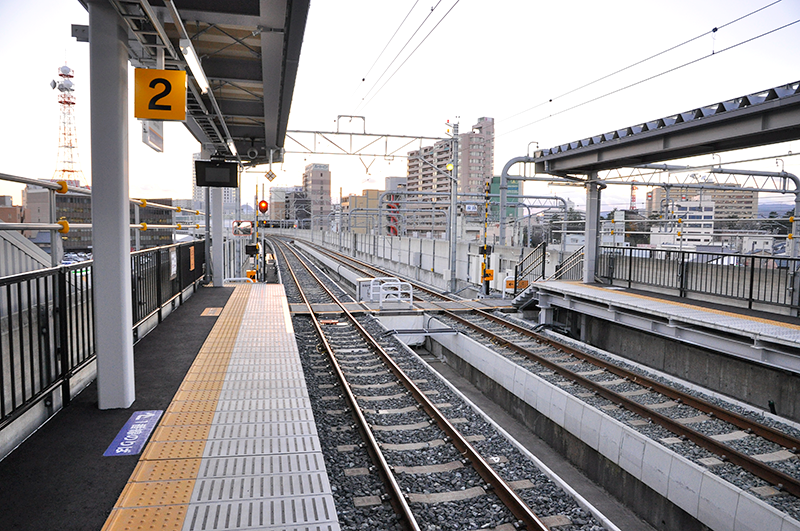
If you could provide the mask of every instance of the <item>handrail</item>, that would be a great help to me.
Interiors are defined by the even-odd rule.
[[[519,288],[519,283],[524,280],[529,280],[534,282],[545,277],[546,254],[547,242],[543,241],[535,248],[520,262],[515,266],[514,281],[514,296],[516,296]],[[537,267],[541,267],[541,271],[539,275],[532,279],[526,279]]]
[[[635,285],[644,289],[649,286],[664,290],[674,290],[680,297],[685,297],[689,292],[743,301],[752,309],[754,304],[772,305],[800,310],[800,259],[785,255],[767,254],[763,255],[654,248],[641,248],[600,246],[597,265],[597,276],[611,283],[624,283],[629,288]]]
[[[0,173],[0,180],[4,180],[12,182],[42,187],[60,193],[72,192],[84,195],[93,195],[90,188],[77,187],[69,185],[66,181],[61,180],[57,181],[50,181],[38,179],[34,179],[2,173]],[[185,210],[196,215],[206,215],[202,211],[190,209],[184,209],[181,207],[149,202],[145,199],[130,198],[130,202],[140,207],[145,208],[149,207],[173,210],[177,212],[181,212]]]
[[[71,400],[71,378],[95,358],[95,349],[93,260],[12,275],[0,278],[0,320],[4,325],[0,329],[14,330],[13,334],[4,337],[0,351],[0,388],[5,390],[0,396],[0,430],[12,423],[36,404],[50,396],[53,391],[60,388],[64,406]],[[202,279],[204,264],[203,239],[153,248],[131,254],[133,317],[132,332],[137,340],[139,326],[158,313],[160,323],[162,309],[177,298],[181,298],[185,290]]]
[[[563,262],[557,266],[556,271],[549,277],[545,280],[558,280],[568,275],[572,274],[575,269],[582,266],[584,258],[584,246],[582,246],[574,252]]]

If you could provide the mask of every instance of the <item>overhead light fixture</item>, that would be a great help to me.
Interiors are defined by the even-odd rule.
[[[179,39],[179,46],[186,61],[199,86],[201,93],[206,94],[210,87],[208,80],[205,75],[195,50],[190,40],[188,39]]]
[[[235,158],[238,154],[233,140],[228,140],[227,145],[230,151]]]

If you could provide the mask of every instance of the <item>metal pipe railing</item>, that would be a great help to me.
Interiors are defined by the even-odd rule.
[[[95,343],[93,261],[86,261],[67,266],[60,266],[0,278],[0,431],[54,391],[61,389],[62,405],[66,405],[71,399],[71,378],[95,358]],[[205,241],[197,241],[154,248],[131,254],[133,320],[131,324],[134,340],[138,339],[139,326],[156,314],[161,318],[161,309],[175,299],[183,297],[183,291],[203,278]]]

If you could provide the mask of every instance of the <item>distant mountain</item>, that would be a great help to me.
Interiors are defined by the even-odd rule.
[[[781,217],[788,211],[794,208],[794,202],[767,202],[763,203],[759,202],[758,211],[759,217],[768,217],[770,212],[777,212]]]

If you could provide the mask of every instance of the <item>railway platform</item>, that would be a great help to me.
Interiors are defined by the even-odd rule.
[[[139,343],[135,350],[137,401],[127,410],[98,410],[95,383],[0,463],[0,528],[17,530],[156,529],[306,529],[337,531],[339,527],[282,285],[246,284],[233,288],[203,289]],[[163,412],[160,421],[139,455],[121,454],[105,456],[119,437],[120,431],[136,411]]]
[[[611,323],[727,353],[733,356],[796,372],[800,371],[800,358],[796,355],[800,341],[800,318],[757,311],[709,302],[691,300],[655,293],[568,281],[550,281],[535,284],[539,306],[546,310],[540,316],[540,322],[547,322],[552,316],[549,309],[562,308]]]
[[[309,310],[288,304],[282,285],[242,284],[235,287],[202,288],[135,346],[137,400],[129,410],[98,410],[96,384],[92,384],[0,464],[0,528],[20,530],[156,529],[284,529],[336,531],[339,526],[292,328],[291,315]],[[753,327],[776,326],[790,335],[800,329],[791,318],[776,324],[747,315],[679,303],[671,304],[619,290],[601,290],[567,284],[548,287],[552,299],[568,301],[567,290],[571,295],[570,308],[588,304],[625,316],[643,315],[632,304],[649,305],[648,314],[664,313],[668,323],[686,322],[692,312],[708,311],[722,320],[744,319]],[[126,423],[136,411],[158,411],[161,419],[140,454],[105,456]],[[486,300],[462,303],[500,308],[506,302]],[[736,321],[740,334],[748,328]],[[362,304],[361,311],[378,310]]]

